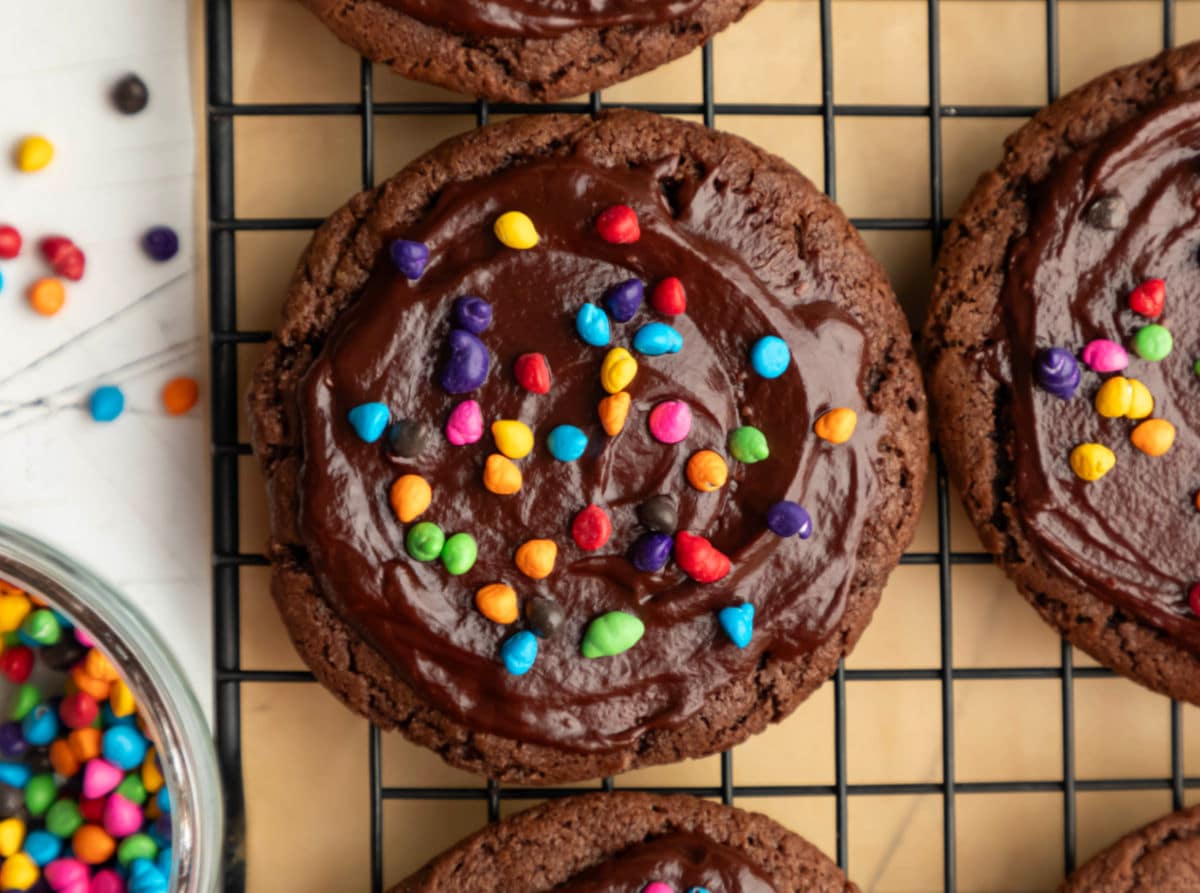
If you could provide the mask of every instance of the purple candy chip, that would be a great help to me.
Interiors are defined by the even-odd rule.
[[[21,757],[31,748],[24,736],[20,723],[16,722],[6,722],[0,725],[0,755],[11,759]]]
[[[767,523],[769,528],[780,537],[789,537],[798,535],[802,539],[807,539],[811,536],[813,528],[811,516],[804,508],[795,502],[787,501],[780,501],[771,506],[767,513]]]
[[[1037,355],[1035,371],[1038,383],[1043,389],[1060,398],[1066,400],[1073,397],[1081,379],[1081,371],[1073,353],[1061,347],[1050,347],[1042,350]]]
[[[604,295],[603,302],[612,318],[619,322],[626,322],[633,318],[644,301],[644,285],[639,279],[630,279],[609,288]]]
[[[143,237],[143,247],[149,257],[158,262],[165,262],[175,257],[179,250],[179,236],[174,230],[166,226],[155,226],[146,232]]]
[[[662,569],[669,560],[673,546],[673,539],[669,534],[651,532],[641,535],[632,545],[629,552],[629,558],[634,567],[643,572],[656,572]]]
[[[490,361],[488,351],[482,342],[473,334],[463,329],[453,329],[447,339],[449,355],[441,369],[439,378],[442,388],[449,394],[465,394],[481,386],[488,374]]]
[[[390,255],[395,268],[409,280],[419,279],[424,272],[428,263],[430,255],[429,249],[424,243],[398,239],[391,243],[390,249]]]
[[[455,325],[473,334],[478,335],[482,333],[490,326],[493,316],[492,306],[485,300],[479,297],[471,296],[461,296],[453,301],[452,314]]]

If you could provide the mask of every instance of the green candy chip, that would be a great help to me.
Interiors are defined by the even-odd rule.
[[[24,790],[26,807],[31,816],[39,817],[48,811],[57,796],[58,786],[52,774],[42,774],[31,777]]]
[[[116,792],[128,800],[137,805],[143,805],[147,797],[147,792],[141,779],[137,773],[131,773],[123,780],[117,788]]]
[[[645,629],[642,621],[633,615],[619,611],[612,611],[597,618],[590,623],[585,633],[582,645],[582,653],[585,658],[592,659],[619,655],[633,647],[642,637]]]
[[[36,707],[41,701],[41,696],[36,687],[30,683],[24,683],[19,687],[10,707],[10,718],[15,721],[20,721]]]
[[[407,534],[405,544],[409,555],[419,561],[433,561],[441,555],[446,542],[445,534],[437,525],[431,522],[420,522],[412,527]]]
[[[141,859],[153,860],[157,854],[158,848],[153,839],[147,835],[139,832],[125,838],[118,847],[117,856],[119,863],[127,868],[134,860]]]
[[[447,539],[441,552],[441,559],[448,573],[457,576],[467,573],[475,564],[477,557],[477,544],[474,538],[469,534],[459,532]]]
[[[1173,337],[1168,329],[1158,324],[1150,324],[1139,329],[1134,335],[1133,344],[1135,352],[1143,359],[1150,361],[1160,361],[1169,355],[1173,346]]]
[[[62,839],[70,838],[83,823],[83,818],[76,802],[69,799],[62,799],[55,802],[46,813],[45,820],[46,829],[52,834]]]
[[[768,458],[770,453],[766,438],[760,430],[752,426],[743,426],[731,431],[729,438],[729,449],[734,458],[745,464],[753,464]]]
[[[53,612],[47,609],[39,609],[28,614],[21,624],[21,632],[39,644],[46,646],[57,644],[61,638],[62,632],[61,626]]]

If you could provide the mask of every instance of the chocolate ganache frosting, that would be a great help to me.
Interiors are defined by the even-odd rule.
[[[670,890],[686,893],[698,888],[713,893],[774,893],[774,886],[760,871],[736,850],[694,834],[680,832],[653,838],[613,857],[556,888],[556,893],[641,893],[652,883],[666,884]]]
[[[1029,229],[1011,246],[1002,306],[1010,347],[995,347],[989,373],[1011,385],[1015,457],[1015,512],[1028,541],[1056,568],[1084,589],[1153,625],[1180,645],[1200,654],[1200,624],[1188,605],[1188,591],[1200,578],[1200,519],[1195,500],[1200,483],[1200,379],[1193,367],[1200,343],[1200,94],[1185,93],[1166,101],[1061,161],[1030,197]],[[1169,420],[1178,431],[1173,447],[1160,457],[1143,453],[1130,442],[1135,420],[1101,417],[1092,403],[1103,380],[1112,377],[1083,367],[1081,382],[1073,397],[1065,400],[1038,387],[1034,365],[1039,350],[1059,346],[1077,355],[1093,339],[1108,339],[1129,348],[1129,366],[1118,374],[1144,383],[1154,400],[1152,418]],[[1116,465],[1099,480],[1086,481],[1073,474],[1067,458],[1075,447],[1088,442],[1111,448]],[[1159,362],[1141,358],[1132,348],[1135,332],[1153,321],[1172,332],[1174,348]],[[1166,306],[1159,318],[1151,320],[1131,310],[1128,297],[1138,285],[1150,279],[1165,279]]]
[[[866,336],[853,318],[833,301],[832,283],[819,258],[799,257],[757,238],[744,220],[769,212],[727,189],[719,164],[696,182],[671,179],[678,161],[611,169],[571,155],[518,166],[483,179],[448,185],[411,230],[389,235],[428,246],[429,265],[415,281],[401,276],[384,256],[359,299],[342,313],[297,392],[303,451],[299,508],[301,535],[325,599],[425,700],[475,729],[580,752],[620,750],[648,730],[678,727],[726,685],[755,671],[768,653],[786,660],[809,652],[835,632],[845,610],[865,523],[880,486],[872,460],[887,421],[866,407]],[[707,538],[733,562],[728,574],[714,583],[697,583],[672,562],[659,572],[638,572],[626,553],[640,533],[637,506],[657,494],[669,494],[678,506],[678,529]],[[432,486],[432,501],[420,519],[476,538],[479,558],[467,573],[452,577],[440,562],[421,563],[405,553],[405,529],[389,504],[389,487],[403,474],[421,475]],[[533,668],[521,676],[509,673],[498,657],[502,643],[525,626],[489,621],[473,605],[476,590],[499,581],[515,588],[523,604],[536,595],[561,604],[565,618],[555,635],[540,640]],[[609,438],[597,419],[601,363],[610,347],[630,346],[639,328],[654,321],[671,323],[684,341],[679,353],[639,357],[628,419],[621,433]],[[669,276],[679,277],[687,293],[686,314],[666,318],[644,305],[628,323],[613,322],[609,347],[584,344],[573,323],[580,308],[632,276],[652,285]],[[481,386],[468,394],[450,395],[439,385],[455,298],[480,295],[493,307],[493,322],[478,335],[489,353],[489,371]],[[495,449],[486,426],[497,419],[520,419],[535,433],[534,451],[518,461],[524,484],[514,495],[497,496],[481,484],[485,460]],[[711,493],[693,490],[684,471],[690,455],[707,448],[726,455],[729,433],[744,424],[764,433],[771,455],[752,465],[729,460],[729,482]],[[421,455],[404,459],[389,450],[387,437],[367,444],[346,420],[349,410],[368,401],[386,404],[393,419],[416,420],[433,432]],[[624,653],[588,660],[580,651],[590,621],[615,610],[644,622],[644,637]],[[686,440],[670,446],[651,437],[646,417],[657,403],[676,400],[688,403],[694,420]],[[589,503],[601,507],[612,520],[612,537],[599,551],[583,552],[571,538],[572,519]],[[465,398],[479,401],[486,429],[480,442],[454,447],[441,432],[453,408]],[[554,540],[559,549],[553,572],[540,581],[524,577],[513,562],[517,547],[535,537]],[[766,511],[779,500],[795,500],[813,517],[812,538],[780,537],[766,527]],[[640,222],[640,240],[611,245],[596,233],[597,216],[616,204],[632,206]],[[751,369],[750,346],[767,334],[788,342],[792,360],[778,378],[764,379]],[[541,239],[530,251],[505,247],[492,231],[496,220],[509,210],[529,214]],[[512,371],[518,355],[544,353],[552,373],[548,394],[533,394],[519,386]],[[857,411],[858,423],[849,442],[834,444],[813,434],[814,420],[836,406]],[[577,461],[559,461],[547,450],[547,434],[559,425],[577,426],[587,437],[586,450]],[[720,609],[753,604],[753,636],[739,649],[717,622]]]
[[[670,22],[695,11],[703,0],[381,0],[386,4],[424,22],[449,28],[456,31],[484,36],[551,37],[580,28],[600,28],[620,26],[643,26]]]

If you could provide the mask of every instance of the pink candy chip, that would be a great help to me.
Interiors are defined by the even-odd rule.
[[[87,762],[84,768],[82,787],[83,796],[88,799],[97,799],[103,797],[116,788],[124,778],[124,774],[121,769],[101,758],[93,758]]]
[[[1106,339],[1097,339],[1090,342],[1083,348],[1082,355],[1083,362],[1092,370],[1103,373],[1120,371],[1126,368],[1129,362],[1127,352],[1120,344]]]
[[[102,817],[104,829],[115,838],[124,838],[140,830],[144,820],[142,810],[134,803],[118,793],[114,793],[106,801]]]
[[[113,869],[106,869],[97,873],[92,879],[89,893],[126,893],[126,885],[119,875]]]
[[[446,436],[453,445],[463,445],[472,444],[480,440],[483,434],[483,420],[480,405],[476,400],[465,400],[457,405],[452,411],[446,425]]]
[[[66,885],[58,889],[57,893],[91,893],[94,889],[86,878],[82,878]]]
[[[682,401],[666,401],[656,405],[650,412],[648,425],[651,433],[661,443],[674,444],[683,441],[689,434],[692,422],[692,415],[689,405]]]
[[[86,882],[90,873],[87,865],[79,860],[71,858],[55,859],[43,867],[43,871],[46,882],[50,885],[51,889],[57,891],[65,890],[71,885],[81,881]]]
[[[643,889],[643,893],[675,893],[672,887],[665,883],[656,881],[649,884]]]

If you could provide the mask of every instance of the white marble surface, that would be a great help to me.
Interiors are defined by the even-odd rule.
[[[51,542],[102,574],[139,605],[171,643],[206,710],[211,702],[208,453],[204,402],[184,418],[166,417],[158,398],[163,384],[175,375],[203,376],[206,367],[197,311],[193,209],[195,163],[188,65],[187,5],[184,0],[44,0],[3,5],[4,52],[0,57],[0,220],[19,227],[26,243],[20,259],[0,262],[5,284],[0,293],[0,518]],[[30,283],[47,272],[35,243],[49,234],[67,234],[88,256],[84,281],[69,285],[65,310],[48,320],[33,313],[23,295]],[[118,114],[107,98],[112,84],[132,70],[150,85],[151,105],[137,117]],[[10,161],[13,146],[31,132],[44,135],[56,145],[55,161],[41,173],[21,174]],[[126,390],[127,413],[110,425],[94,424],[83,407],[94,386],[112,383]],[[160,222],[181,232],[181,252],[167,264],[152,263],[140,250],[140,235]]]

